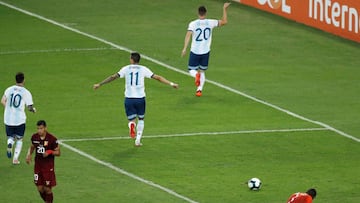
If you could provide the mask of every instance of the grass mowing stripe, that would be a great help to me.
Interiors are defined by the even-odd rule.
[[[0,55],[9,55],[24,54],[39,53],[43,53],[60,52],[69,52],[86,51],[94,51],[111,50],[115,49],[117,48],[109,47],[99,47],[97,48],[73,48],[55,49],[35,50],[24,50],[6,51],[2,51],[1,50]]]
[[[206,132],[186,133],[177,134],[159,135],[154,135],[144,136],[142,137],[149,138],[159,138],[178,137],[194,136],[207,135],[220,135],[239,134],[243,134],[264,133],[285,132],[294,132],[315,131],[319,131],[330,130],[326,128],[303,128],[301,129],[283,129],[263,130],[253,130],[237,131],[217,132]],[[91,138],[82,138],[64,139],[60,141],[63,142],[73,142],[90,141],[109,140],[130,139],[132,139],[131,138],[127,136],[123,136],[121,137],[117,136],[115,137],[111,137]]]
[[[242,92],[227,86],[211,80],[205,80],[208,82],[219,87],[227,90],[242,96],[275,109],[285,113],[296,118],[321,126],[330,130],[340,135],[353,140],[360,143],[360,139],[353,136],[337,129],[329,125],[322,122],[309,119],[285,109],[265,101],[254,97]],[[45,21],[63,28],[99,41],[109,45],[115,48],[128,52],[132,52],[132,50],[128,48],[121,46],[106,40],[87,33],[81,31],[70,27],[55,21],[25,10],[4,2],[0,1],[0,4],[26,14]],[[179,69],[147,56],[142,54],[142,57],[152,62],[174,71],[187,75],[189,75],[188,73]]]
[[[61,145],[70,150],[93,161],[101,165],[105,166],[122,174],[134,179],[151,186],[159,189],[179,198],[191,203],[197,203],[197,202],[189,198],[179,194],[174,191],[148,180],[146,180],[140,177],[126,171],[111,164],[100,160],[91,155],[86,153],[71,146],[62,142],[60,142]]]
[[[247,98],[275,109],[285,113],[293,117],[321,126],[327,129],[335,132],[340,135],[348,138],[353,140],[357,142],[360,142],[360,138],[357,138],[344,132],[337,129],[329,125],[322,122],[313,120],[292,112],[290,111],[270,103],[247,94],[232,88],[211,80],[207,80],[207,82],[211,83],[217,86],[232,92],[240,95]]]

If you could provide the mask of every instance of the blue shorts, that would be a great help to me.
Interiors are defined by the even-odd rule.
[[[205,54],[199,55],[195,54],[192,52],[190,52],[188,67],[189,70],[198,70],[198,69],[202,70],[206,70],[208,69],[208,65],[210,52],[209,52]]]
[[[5,125],[5,126],[7,137],[11,137],[21,139],[23,138],[25,131],[25,124],[22,124],[18,126],[11,126]]]
[[[125,110],[126,112],[127,118],[129,121],[134,119],[137,117],[140,119],[144,119],[146,103],[145,101],[145,97],[143,98],[125,98],[125,103],[124,101],[125,106]]]

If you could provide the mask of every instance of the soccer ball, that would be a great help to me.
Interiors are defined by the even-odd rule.
[[[250,178],[252,179],[248,180],[248,183],[247,183],[250,190],[254,190],[255,191],[260,190],[262,183],[260,179],[256,178]]]

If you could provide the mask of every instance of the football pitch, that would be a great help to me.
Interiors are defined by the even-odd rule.
[[[61,140],[61,156],[56,158],[57,186],[53,189],[55,202],[136,202],[196,202],[285,203],[290,194],[314,187],[319,192],[313,203],[359,203],[360,199],[360,45],[302,25],[235,3],[228,10],[228,25],[214,30],[212,48],[207,78],[202,97],[195,97],[194,79],[187,74],[187,57],[180,56],[188,23],[195,18],[198,5],[207,5],[209,18],[221,18],[223,1],[207,0],[99,1],[71,0],[0,0],[0,92],[13,85],[16,72],[25,72],[26,86],[32,93],[37,113],[27,112],[27,127],[19,165],[12,165],[6,154],[6,139],[4,125],[0,125],[0,180],[0,202],[28,203],[41,201],[33,182],[33,165],[25,164],[25,157],[32,133],[36,131],[36,120],[47,120],[49,131]],[[143,147],[135,147],[129,136],[123,104],[124,81],[120,79],[95,91],[91,87],[129,63],[129,54],[132,50],[142,53],[141,64],[148,66],[153,72],[180,84],[180,88],[175,90],[154,80],[146,80],[147,103]],[[259,177],[263,184],[260,191],[250,191],[245,183],[252,177]]]

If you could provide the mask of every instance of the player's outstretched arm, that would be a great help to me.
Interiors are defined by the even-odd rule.
[[[152,78],[157,80],[165,84],[172,86],[172,87],[177,89],[179,86],[178,84],[171,82],[165,78],[159,75],[154,74],[152,77]]]
[[[226,3],[224,3],[223,8],[223,15],[221,20],[219,20],[219,26],[223,26],[223,25],[227,24],[228,20],[227,19],[227,9],[230,5],[232,3],[228,2]]]
[[[119,78],[119,75],[116,73],[108,77],[101,82],[93,85],[93,89],[95,90],[99,88],[101,86],[107,83],[111,82],[116,79]]]

